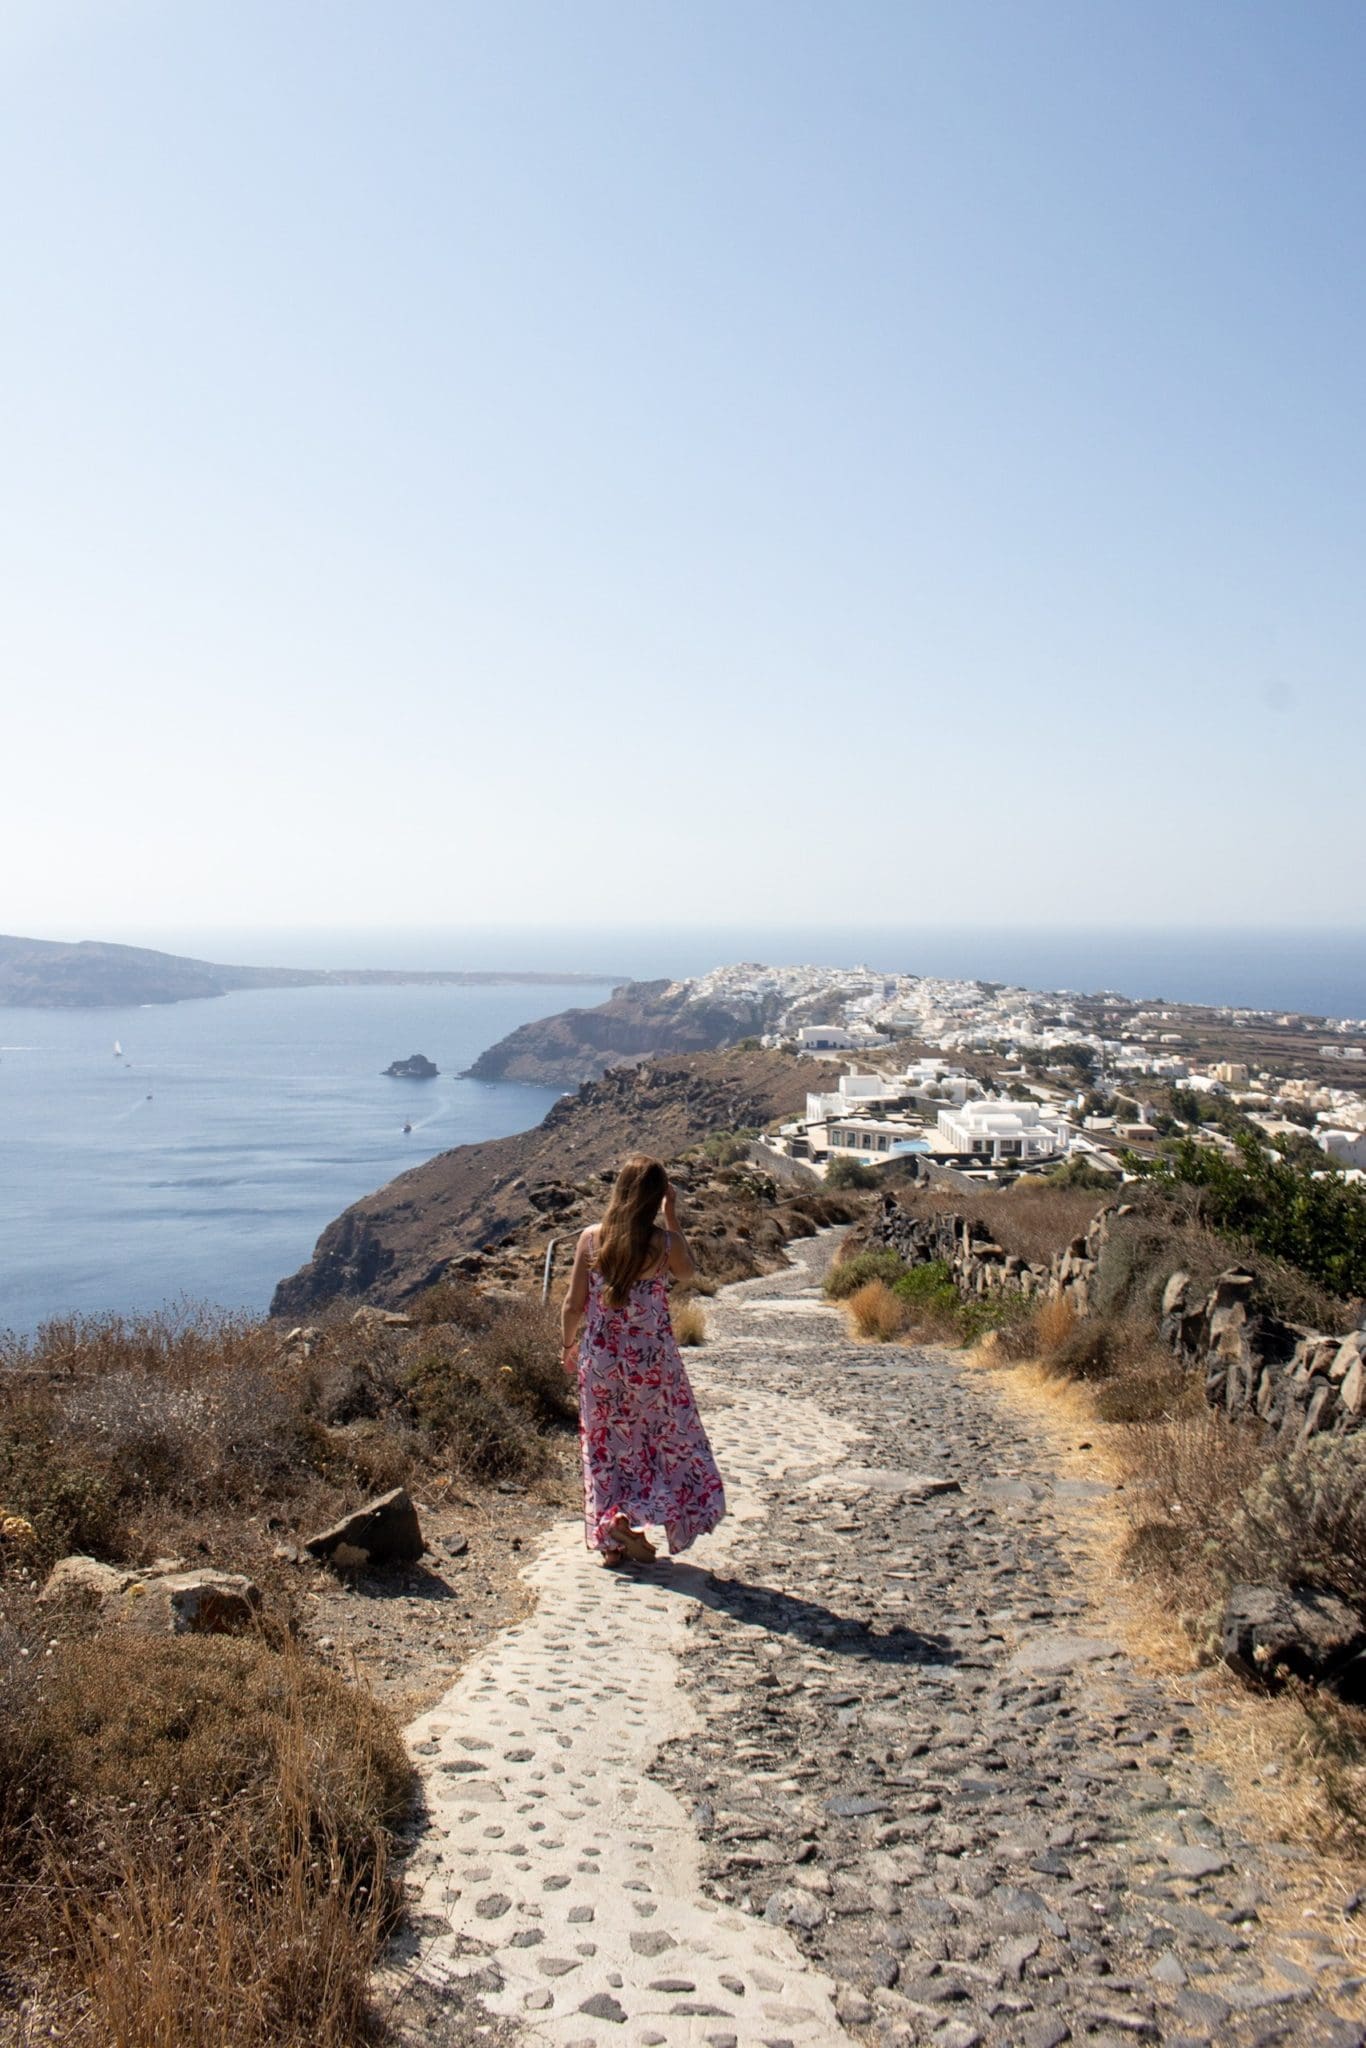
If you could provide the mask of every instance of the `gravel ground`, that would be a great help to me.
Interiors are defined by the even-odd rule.
[[[1229,1789],[1195,1754],[1207,1709],[1197,1677],[1177,1684],[1135,1664],[1108,1630],[1104,1588],[1081,1531],[1098,1486],[1065,1476],[1056,1451],[977,1373],[948,1353],[857,1345],[818,1292],[831,1238],[798,1245],[790,1272],[729,1288],[708,1305],[710,1342],[688,1361],[732,1497],[732,1516],[687,1558],[626,1573],[603,1572],[569,1523],[550,1531],[528,1573],[535,1608],[487,1649],[408,1734],[429,1806],[408,1870],[414,1928],[399,1966],[434,2040],[478,2024],[567,2048],[799,2048],[853,2040],[959,2048],[1059,2048],[1062,2043],[1362,2044],[1361,1988],[1327,1918],[1286,1914],[1301,1849],[1252,1840],[1229,1822]]]

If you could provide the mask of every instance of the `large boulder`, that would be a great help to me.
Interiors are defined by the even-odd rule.
[[[1273,1690],[1290,1677],[1338,1691],[1345,1698],[1361,1700],[1366,1679],[1366,1627],[1354,1607],[1335,1594],[1302,1587],[1289,1589],[1243,1584],[1231,1588],[1221,1624],[1221,1653],[1223,1660],[1249,1682]]]
[[[406,1490],[400,1487],[367,1503],[332,1526],[305,1541],[304,1549],[316,1559],[351,1568],[417,1562],[425,1548],[417,1512]]]

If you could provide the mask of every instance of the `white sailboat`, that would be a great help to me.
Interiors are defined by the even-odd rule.
[[[123,1055],[121,1043],[116,1037],[113,1047],[113,1056],[120,1059]]]

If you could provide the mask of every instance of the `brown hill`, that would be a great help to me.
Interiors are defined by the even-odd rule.
[[[777,1005],[738,997],[727,1001],[696,999],[675,983],[629,982],[615,989],[609,1001],[590,1008],[572,1009],[522,1025],[482,1053],[468,1072],[476,1080],[506,1079],[548,1086],[575,1087],[621,1062],[645,1056],[709,1051],[768,1030]]]
[[[578,1207],[570,1188],[607,1169],[629,1150],[643,1149],[669,1160],[715,1132],[760,1126],[803,1109],[807,1090],[829,1075],[819,1063],[779,1052],[730,1049],[615,1069],[555,1105],[538,1128],[515,1136],[456,1148],[413,1169],[349,1208],[322,1232],[310,1262],[276,1287],[271,1314],[297,1319],[342,1296],[396,1306],[461,1264],[509,1239],[534,1244],[549,1234],[557,1214]]]

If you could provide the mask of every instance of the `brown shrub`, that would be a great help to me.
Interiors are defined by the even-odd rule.
[[[1114,1423],[1160,1422],[1202,1400],[1198,1383],[1171,1359],[1158,1357],[1148,1363],[1123,1364],[1113,1377],[1100,1382],[1095,1391],[1095,1410],[1102,1421]]]
[[[1077,1320],[1074,1308],[1064,1295],[1044,1299],[1034,1311],[1028,1325],[1028,1333],[1033,1342],[1035,1354],[1042,1359],[1052,1358],[1070,1339],[1075,1329]]]
[[[434,1321],[415,1332],[336,1312],[323,1321],[308,1358],[282,1350],[278,1331],[239,1319],[181,1309],[165,1317],[87,1319],[52,1324],[18,1349],[24,1369],[0,1375],[0,1509],[32,1524],[31,1561],[40,1569],[73,1549],[106,1558],[142,1560],[170,1529],[193,1542],[196,1521],[233,1530],[232,1553],[245,1566],[256,1524],[318,1507],[329,1489],[378,1491],[415,1480],[437,1462],[480,1476],[506,1478],[539,1473],[547,1461],[546,1435],[576,1421],[575,1391],[562,1370],[554,1315],[531,1296],[502,1301],[451,1285],[443,1303],[465,1319]]]
[[[1275,1583],[1308,1585],[1336,1591],[1366,1609],[1366,1443],[1355,1437],[1325,1438],[1270,1458],[1251,1485],[1245,1489],[1224,1543],[1232,1572],[1239,1577],[1269,1578]]]
[[[1053,1349],[1046,1362],[1049,1370],[1061,1377],[1086,1380],[1101,1380],[1111,1377],[1118,1369],[1122,1353],[1122,1341],[1113,1325],[1098,1317],[1079,1322]]]
[[[1284,1261],[1211,1230],[1186,1209],[1153,1191],[1138,1191],[1138,1213],[1113,1221],[1099,1260],[1092,1291],[1092,1305],[1101,1315],[1140,1315],[1156,1322],[1166,1281],[1179,1269],[1191,1276],[1193,1298],[1208,1292],[1219,1274],[1238,1264],[1256,1276],[1259,1300],[1282,1318],[1329,1331],[1345,1327],[1345,1305]]]
[[[1193,1617],[1197,1631],[1208,1627],[1211,1609],[1232,1581],[1227,1539],[1245,1491],[1257,1482],[1269,1458],[1263,1433],[1249,1424],[1235,1423],[1201,1403],[1158,1421],[1135,1423],[1124,1432],[1122,1454],[1130,1476],[1119,1502],[1134,1530],[1127,1549],[1128,1562],[1139,1572],[1161,1567],[1161,1579]]]
[[[682,1346],[700,1346],[706,1342],[707,1334],[706,1316],[696,1300],[686,1299],[673,1304],[671,1319],[676,1340]]]
[[[338,2048],[363,2038],[367,1978],[395,1901],[386,1871],[389,1831],[410,1804],[413,1778],[396,1729],[375,1703],[291,1649],[279,1655],[259,1642],[210,1639],[163,1642],[116,1634],[65,1645],[0,1688],[0,1858],[11,1882],[10,1911],[0,1918],[0,1965],[14,1981],[36,1983],[72,2015],[71,2041],[145,2048],[184,2043],[251,2048],[310,2042]]]
[[[883,1280],[873,1279],[865,1283],[847,1298],[846,1305],[859,1336],[881,1342],[891,1341],[905,1332],[907,1319],[906,1306]]]
[[[1099,1191],[1059,1188],[1040,1182],[1021,1181],[1008,1188],[967,1194],[939,1184],[897,1190],[899,1203],[908,1214],[922,1217],[942,1213],[958,1213],[983,1224],[1006,1252],[1042,1265],[1086,1230],[1110,1197]]]

